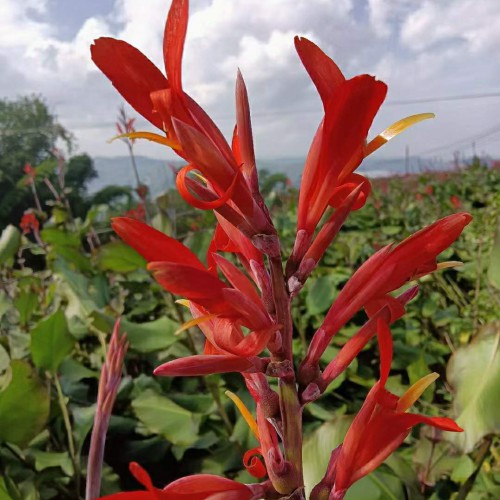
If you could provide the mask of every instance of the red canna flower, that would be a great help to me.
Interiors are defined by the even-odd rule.
[[[456,240],[466,225],[471,221],[472,217],[466,213],[458,213],[443,218],[410,236],[396,246],[389,245],[378,251],[357,270],[340,292],[327,314],[321,326],[314,335],[301,366],[301,381],[305,384],[310,383],[317,373],[317,363],[328,345],[331,339],[346,322],[350,320],[357,311],[364,307],[367,311],[380,309],[383,303],[398,309],[397,301],[388,294],[410,281],[439,269],[435,258]]]
[[[427,195],[432,196],[434,191],[434,189],[432,185],[427,185],[424,190]]]
[[[28,211],[23,214],[20,223],[20,227],[22,230],[23,234],[27,234],[31,232],[38,233],[39,229],[39,222],[34,213]]]
[[[269,315],[252,281],[232,263],[217,254],[212,254],[212,260],[230,284],[224,282],[215,274],[206,269],[202,262],[186,247],[176,240],[136,220],[122,217],[113,219],[112,226],[125,242],[132,246],[149,262],[148,267],[162,286],[172,293],[182,295],[189,300],[194,319],[186,323],[186,327],[198,325],[206,335],[207,340],[216,353],[210,350],[203,355],[174,360],[159,367],[154,372],[159,375],[198,375],[230,371],[249,372],[261,369],[265,366],[261,360],[254,357],[268,346],[274,333],[280,328]],[[244,335],[242,327],[248,328],[251,332]]]
[[[337,455],[335,464],[330,464],[335,470],[329,470],[328,474],[330,478],[334,478],[333,490],[329,498],[341,500],[347,490],[352,484],[378,467],[396,448],[400,446],[415,425],[423,423],[446,431],[457,432],[464,431],[452,419],[440,417],[428,417],[407,412],[428,386],[439,376],[435,373],[425,376],[408,389],[404,395],[399,398],[384,388],[389,375],[393,349],[391,332],[384,320],[379,320],[377,328],[380,350],[380,379],[370,391],[361,409],[352,423]]]
[[[236,500],[254,500],[259,499],[263,489],[260,485],[247,485],[218,476],[207,474],[203,474],[188,476],[177,480],[171,483],[162,489],[155,488],[148,474],[139,464],[132,462],[129,467],[131,472],[138,482],[142,484],[146,489],[146,491],[138,491],[117,493],[103,497],[99,500],[215,500],[219,499]]]
[[[237,225],[242,215],[248,225],[248,237],[260,234],[276,234],[266,210],[259,204],[257,174],[254,154],[247,92],[242,76],[238,72],[236,90],[236,127],[232,147],[227,142],[218,128],[205,112],[184,90],[182,84],[182,60],[188,20],[188,0],[173,0],[166,23],[163,49],[166,77],[139,51],[125,42],[109,38],[101,38],[95,41],[91,48],[92,59],[134,109],[162,131],[162,135],[146,132],[132,132],[123,135],[130,139],[145,138],[170,147],[188,163],[177,175],[177,184],[180,194],[193,206],[203,209],[213,209],[222,212]],[[198,170],[203,177],[202,185],[188,176],[189,172]]]
[[[127,211],[125,214],[126,217],[134,219],[141,221],[145,221],[146,213],[144,203],[138,203],[136,207]]]
[[[37,173],[35,168],[29,163],[26,163],[23,169],[23,171],[26,176],[25,180],[24,178],[24,182],[26,185],[30,185],[33,183]]]
[[[324,117],[318,128],[307,157],[300,189],[298,216],[298,238],[310,240],[318,223],[329,205],[337,208],[356,187],[362,186],[357,199],[351,209],[356,210],[363,206],[370,191],[370,184],[363,176],[353,173],[364,158],[410,126],[435,115],[428,113],[410,116],[395,123],[368,143],[366,139],[371,124],[386,95],[387,89],[385,84],[367,75],[362,75],[346,80],[338,67],[320,48],[305,38],[295,37],[295,46],[300,58],[318,91],[324,107]],[[299,260],[303,256],[295,252],[294,259]],[[303,231],[307,236],[299,234]]]
[[[460,199],[457,196],[453,195],[451,196],[450,197],[450,202],[455,209],[459,209],[462,205],[462,203]]]

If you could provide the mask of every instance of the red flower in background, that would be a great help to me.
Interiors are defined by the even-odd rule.
[[[26,163],[24,167],[23,166],[23,171],[26,176],[25,180],[24,178],[24,183],[27,185],[31,185],[36,177],[36,170],[30,163]]]
[[[125,216],[134,219],[141,221],[145,221],[146,217],[146,212],[145,208],[144,203],[138,203],[136,207],[133,209],[128,210],[125,214]]]
[[[462,205],[462,203],[460,199],[457,196],[453,195],[450,198],[450,202],[455,209],[459,209]]]
[[[22,217],[20,223],[20,227],[22,230],[23,234],[27,234],[31,232],[38,233],[39,229],[39,222],[34,213],[32,212],[25,212]]]

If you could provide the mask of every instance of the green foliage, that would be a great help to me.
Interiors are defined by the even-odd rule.
[[[65,316],[60,309],[46,319],[39,322],[31,332],[31,354],[33,362],[37,368],[43,369],[55,374],[61,363],[72,351],[75,343],[74,339],[69,332]]]
[[[127,332],[130,345],[108,435],[103,493],[133,487],[127,465],[130,460],[141,462],[151,473],[158,486],[187,474],[201,472],[222,474],[247,482],[255,481],[242,469],[242,454],[258,444],[223,392],[228,388],[250,403],[240,377],[234,374],[194,378],[153,378],[153,368],[171,359],[202,351],[204,338],[197,328],[174,335],[180,324],[190,317],[150,276],[141,257],[113,237],[108,218],[129,208],[131,189],[110,189],[94,205],[79,219],[72,201],[47,206],[46,217],[40,218],[42,246],[10,229],[0,241],[0,498],[77,498],[82,492],[89,433],[94,419],[97,382],[115,317],[122,316],[122,331]],[[478,467],[483,439],[492,439],[491,450],[480,467],[469,498],[496,498],[499,486],[498,433],[498,355],[493,356],[498,330],[494,330],[500,296],[496,283],[497,244],[493,241],[500,206],[500,173],[478,165],[458,173],[413,176],[374,181],[374,195],[363,209],[353,214],[294,304],[294,325],[297,335],[294,347],[298,360],[336,295],[354,271],[376,248],[400,239],[453,210],[449,196],[456,195],[475,220],[442,260],[462,260],[464,266],[439,272],[421,280],[419,296],[409,305],[407,315],[393,325],[395,355],[388,386],[399,395],[414,381],[433,370],[443,375],[449,362],[447,386],[442,379],[429,389],[411,411],[434,415],[456,415],[467,431],[457,442],[448,435],[418,428],[383,466],[351,488],[348,499],[453,499]],[[321,478],[332,449],[341,442],[348,425],[378,377],[378,350],[373,340],[318,400],[305,408],[305,471],[308,488]],[[185,241],[204,261],[214,224],[213,215],[191,211],[174,190],[158,198],[150,223]],[[268,176],[273,219],[283,235],[284,255],[291,251],[295,228],[296,190],[285,188],[279,177]],[[367,318],[361,313],[336,335],[321,361],[326,365]],[[84,195],[77,178],[92,176],[87,160],[78,160],[74,180],[68,181],[71,164],[67,169],[67,187]],[[48,175],[57,175],[52,158],[36,167]],[[67,411],[74,449],[71,453],[65,419]]]
[[[13,258],[17,252],[20,246],[21,242],[21,233],[16,227],[12,225],[8,225],[2,232],[0,238],[0,263],[4,263]]]
[[[0,394],[0,442],[8,442],[21,446],[25,446],[42,431],[47,421],[50,401],[46,388],[28,363],[18,360],[12,360],[11,365],[12,374],[10,383]]]
[[[500,322],[484,326],[474,338],[470,344],[459,349],[455,352],[449,362],[447,372],[448,380],[454,389],[454,404],[457,417],[457,423],[465,429],[464,433],[453,436],[452,441],[466,453],[470,452],[483,436],[500,432]]]

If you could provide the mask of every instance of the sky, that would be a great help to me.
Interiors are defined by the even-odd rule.
[[[500,42],[500,0],[192,0],[183,68],[184,87],[207,111],[228,137],[234,125],[234,86],[237,69],[241,68],[249,93],[257,158],[287,158],[304,157],[321,116],[321,102],[294,50],[293,37],[299,35],[310,38],[335,60],[347,77],[368,72],[389,85],[387,99],[373,125],[370,136],[376,135],[393,122],[405,116],[422,112],[434,112],[438,117],[415,126],[377,152],[379,158],[402,157],[408,145],[411,155],[450,159],[455,149],[465,156],[471,156],[474,141],[477,154],[500,156],[500,66],[498,62]],[[25,94],[41,94],[61,123],[76,135],[78,150],[94,156],[113,156],[126,154],[123,143],[106,141],[114,135],[115,117],[123,100],[91,61],[89,47],[95,37],[110,36],[125,40],[137,47],[162,69],[162,36],[170,0],[0,0],[0,98],[12,99]],[[136,145],[137,154],[158,158],[174,158],[171,152],[149,142]],[[151,125],[139,118],[136,127],[141,130],[153,130]]]

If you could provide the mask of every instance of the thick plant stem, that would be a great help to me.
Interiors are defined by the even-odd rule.
[[[282,423],[285,458],[291,466],[289,482],[290,493],[303,488],[302,456],[302,409],[299,401],[295,377],[294,374],[281,377],[279,381],[280,397],[280,406]],[[280,258],[271,257],[270,262],[273,294],[276,312],[276,319],[282,326],[281,332],[282,336],[282,345],[278,355],[278,361],[287,361],[293,366],[292,340],[293,330],[290,305],[291,301],[286,285]]]

